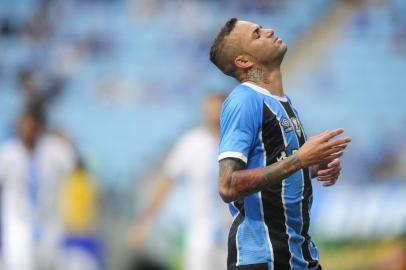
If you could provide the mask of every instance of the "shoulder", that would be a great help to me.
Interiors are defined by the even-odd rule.
[[[10,139],[9,139],[3,143],[0,147],[0,155],[8,155],[11,153],[15,153],[16,151],[17,150],[21,148],[21,143],[18,139],[14,138]]]
[[[27,155],[27,154],[22,144],[18,139],[14,138],[6,141],[1,145],[0,150],[0,168],[1,166],[4,170],[4,166],[7,164],[11,165],[14,164],[16,165],[21,163],[26,159]]]
[[[39,144],[42,149],[43,147],[43,150],[50,151],[53,153],[61,153],[65,154],[69,153],[73,151],[71,143],[65,138],[55,134],[46,134],[42,136],[42,137]]]
[[[223,104],[223,111],[239,109],[246,110],[256,110],[260,108],[263,101],[262,97],[256,92],[247,86],[241,84],[234,88]]]
[[[73,167],[76,160],[76,156],[75,151],[69,140],[64,137],[57,134],[51,134],[46,134],[40,139],[39,146],[39,152],[44,158],[50,162],[55,162],[55,163],[64,167]]]
[[[261,99],[260,95],[249,87],[245,85],[241,84],[237,86],[236,86],[230,94],[225,101],[225,103],[229,103],[232,102],[237,103],[239,102],[243,103],[257,101]]]

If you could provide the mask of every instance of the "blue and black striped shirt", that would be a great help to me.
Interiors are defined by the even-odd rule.
[[[294,173],[279,184],[245,197],[243,200],[234,202],[229,205],[234,219],[229,236],[228,269],[276,270],[295,269],[318,269],[319,252],[312,242],[308,233],[312,200],[311,176],[308,167]],[[280,97],[272,95],[265,89],[251,83],[243,83],[235,88],[223,104],[221,116],[220,147],[219,160],[227,158],[236,158],[242,160],[246,165],[247,169],[263,167],[281,160],[291,155],[301,146],[305,143],[306,137],[297,113],[288,97]]]

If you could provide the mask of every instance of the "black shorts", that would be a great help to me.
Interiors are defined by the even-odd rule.
[[[243,265],[231,267],[228,268],[228,270],[268,270],[268,264],[266,263],[261,263],[259,264],[255,264]],[[320,264],[316,270],[322,270],[322,268]],[[279,269],[274,269],[277,270]]]

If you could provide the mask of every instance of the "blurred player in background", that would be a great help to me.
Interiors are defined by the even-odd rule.
[[[230,222],[226,208],[218,194],[217,189],[218,165],[216,159],[218,152],[219,126],[219,119],[221,107],[224,100],[224,95],[212,93],[205,98],[203,105],[203,112],[204,124],[189,131],[181,137],[165,161],[163,172],[164,176],[158,185],[149,203],[137,221],[132,231],[133,243],[135,247],[139,247],[143,242],[151,226],[154,216],[163,203],[169,192],[173,189],[174,185],[180,185],[179,178],[185,178],[189,187],[187,197],[188,206],[191,210],[187,217],[186,239],[184,259],[184,270],[210,270],[223,269],[226,261],[226,236]]]
[[[58,250],[61,234],[61,225],[57,209],[59,183],[73,167],[75,160],[74,152],[67,140],[60,136],[49,134],[46,130],[46,117],[43,108],[37,104],[30,104],[20,118],[18,125],[18,135],[0,147],[0,180],[3,188],[2,199],[2,220],[3,258],[5,269],[12,270],[58,269],[57,265]]]
[[[227,269],[263,270],[306,269],[320,269],[318,252],[308,233],[312,200],[312,191],[311,180],[312,174],[327,186],[333,185],[340,174],[340,157],[351,138],[332,139],[343,132],[342,128],[326,132],[311,138],[307,141],[297,113],[288,97],[284,94],[280,67],[287,47],[272,29],[266,29],[254,23],[238,20],[234,18],[226,22],[213,43],[210,53],[210,59],[224,74],[236,78],[241,84],[234,89],[223,105],[221,116],[221,130],[219,158],[220,165],[219,192],[224,201],[230,204],[230,209],[234,219],[229,236],[229,240]]]

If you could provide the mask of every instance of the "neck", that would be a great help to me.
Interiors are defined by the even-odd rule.
[[[266,89],[273,95],[283,97],[284,95],[282,80],[282,76],[280,68],[280,64],[276,66],[270,67],[258,66],[250,68],[242,77],[241,82],[251,82],[261,87]]]
[[[36,145],[36,141],[34,140],[23,140],[23,143],[26,149],[29,153],[32,153],[34,150]]]

